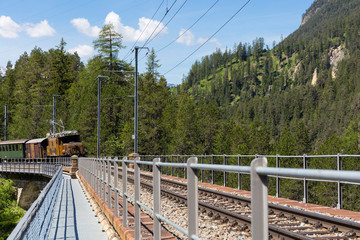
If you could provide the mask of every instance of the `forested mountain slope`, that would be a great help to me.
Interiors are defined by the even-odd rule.
[[[360,2],[355,0],[320,0],[314,2],[303,16],[302,24],[299,29],[271,49],[264,45],[264,39],[260,38],[254,40],[252,44],[241,43],[224,52],[218,51],[196,62],[192,67],[184,83],[178,88],[178,92],[185,92],[192,95],[196,99],[209,102],[214,101],[224,111],[223,120],[238,122],[246,129],[257,122],[265,128],[271,143],[269,147],[273,152],[285,154],[300,154],[324,151],[329,153],[358,151],[358,128],[360,91],[360,20],[359,16]],[[352,146],[344,146],[327,144],[323,146],[324,142],[339,140],[350,134],[354,134]]]
[[[140,74],[139,89],[139,154],[264,154],[359,153],[360,67],[360,2],[356,0],[318,0],[308,9],[298,30],[279,43],[268,48],[260,36],[251,43],[239,43],[223,52],[219,50],[195,62],[182,84],[171,89],[166,86],[166,79],[157,71],[161,63],[153,50],[149,55],[146,72]],[[58,122],[68,129],[78,129],[90,155],[96,153],[97,113],[97,75],[108,75],[109,79],[102,79],[101,122],[101,154],[106,155],[125,155],[133,152],[133,97],[133,78],[131,65],[118,59],[116,53],[123,48],[121,35],[116,33],[110,26],[104,26],[102,33],[94,44],[99,53],[84,64],[77,55],[66,52],[66,42],[62,39],[59,45],[47,52],[36,47],[29,53],[25,53],[13,64],[9,62],[5,75],[0,78],[0,106],[8,105],[8,139],[44,137],[51,127],[49,121],[52,117],[52,96],[58,94],[56,109]],[[106,38],[110,34],[116,44],[108,44]],[[0,107],[0,116],[4,115],[4,108]],[[0,133],[2,139],[4,132],[2,125]]]
[[[161,63],[156,57],[156,53],[151,50],[146,63],[146,71],[139,75],[139,154],[280,154],[284,155],[307,154],[359,154],[360,132],[359,116],[360,104],[360,0],[316,0],[304,15],[299,29],[278,44],[268,47],[261,35],[251,43],[239,43],[223,52],[219,50],[195,62],[181,85],[168,89],[166,79],[157,71]],[[44,51],[36,47],[29,53],[23,53],[14,64],[8,63],[5,76],[0,75],[0,116],[4,116],[4,105],[8,103],[8,139],[35,138],[44,137],[50,128],[53,95],[60,95],[56,99],[56,110],[57,122],[67,130],[78,129],[89,155],[95,155],[97,148],[97,76],[109,76],[101,80],[101,155],[127,155],[133,151],[134,101],[133,66],[117,58],[117,53],[123,48],[121,36],[109,25],[105,25],[94,45],[99,52],[85,64],[81,62],[79,55],[66,52],[66,42],[62,39],[57,47]],[[336,191],[325,189],[325,183],[309,183],[311,202],[332,205],[336,202]],[[346,200],[345,208],[359,209],[358,186],[347,186],[342,190]],[[302,183],[284,179],[284,197],[296,198],[301,196]],[[336,162],[323,158],[317,161],[309,160],[309,167],[318,168],[336,169]],[[342,164],[343,169],[360,170],[357,159],[348,158]],[[302,161],[287,159],[282,162],[281,167],[302,167]],[[4,128],[1,124],[0,139],[4,137]],[[228,164],[238,164],[229,160]],[[269,162],[273,167],[275,162]],[[335,184],[330,186],[335,189]]]

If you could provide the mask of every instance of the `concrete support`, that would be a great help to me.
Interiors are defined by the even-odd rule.
[[[78,170],[78,157],[77,155],[73,155],[72,157],[71,155],[71,159],[72,167],[71,165],[70,175],[72,179],[76,179],[77,177],[76,178],[76,173]]]

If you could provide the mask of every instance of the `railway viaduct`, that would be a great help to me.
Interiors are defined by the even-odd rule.
[[[343,203],[342,189],[345,184],[357,185],[360,181],[360,171],[341,170],[341,161],[348,157],[360,157],[353,155],[338,155],[324,156],[226,156],[143,156],[96,158],[79,158],[75,155],[71,158],[45,159],[9,159],[0,161],[0,175],[15,179],[20,185],[28,180],[36,180],[46,184],[41,193],[7,239],[236,239],[279,239],[356,239],[360,237],[360,213],[342,209]],[[309,181],[324,181],[337,184],[338,197],[337,205],[333,208],[308,203],[308,185]],[[302,202],[281,198],[280,184],[283,177],[301,181],[303,188]],[[332,158],[337,160],[338,166],[336,170],[307,169],[307,161],[311,158]],[[296,169],[280,168],[281,157],[302,159],[305,166]],[[271,177],[276,184],[276,196],[268,196],[268,182]],[[268,159],[273,159],[276,163],[276,167],[268,167]],[[316,209],[316,214],[308,209]],[[246,186],[251,189],[245,191]]]

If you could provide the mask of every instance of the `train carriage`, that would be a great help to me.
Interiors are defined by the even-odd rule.
[[[47,138],[40,138],[36,139],[33,139],[26,142],[26,157],[29,158],[46,158],[47,154],[46,152],[47,150],[47,145],[48,141]]]
[[[21,140],[16,140],[0,141],[0,158],[2,159],[6,159],[6,158],[10,159],[15,158],[25,158],[25,153],[26,149],[25,144],[28,140],[29,139],[23,139]]]

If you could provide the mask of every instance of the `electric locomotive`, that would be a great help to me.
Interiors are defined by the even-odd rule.
[[[4,141],[0,141],[0,159],[21,158],[41,158],[65,156],[77,155],[80,156],[85,156],[86,150],[83,145],[80,139],[80,136],[77,131],[65,131],[67,132],[56,133],[55,136],[51,136],[48,134],[46,138],[30,139],[14,140]]]

